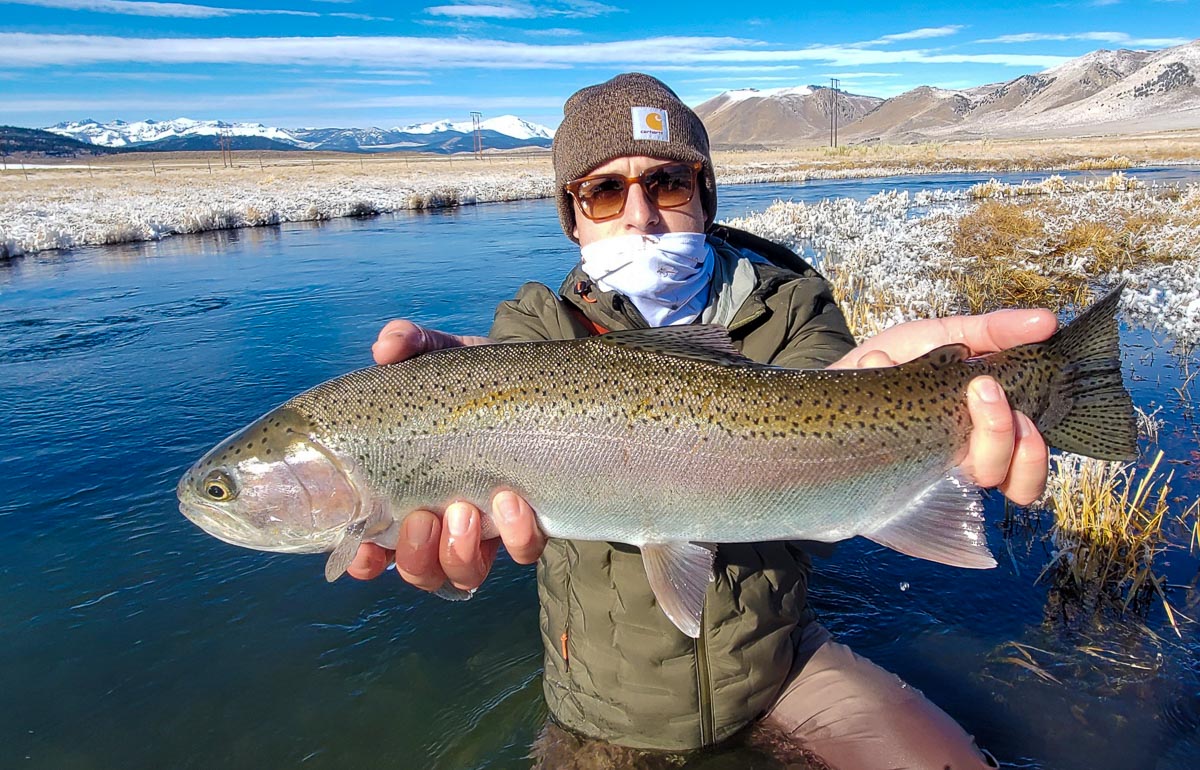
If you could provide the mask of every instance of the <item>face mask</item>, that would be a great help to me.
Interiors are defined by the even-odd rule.
[[[631,300],[650,325],[654,327],[691,323],[706,306],[715,257],[703,233],[682,232],[657,235],[633,235],[608,238],[593,243],[581,249],[582,269],[602,290],[616,292]]]

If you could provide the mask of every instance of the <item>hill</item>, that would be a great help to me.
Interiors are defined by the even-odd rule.
[[[875,141],[910,142],[988,138],[1027,138],[1129,134],[1200,127],[1200,45],[1199,41],[1157,51],[1099,50],[1047,70],[1023,75],[1006,82],[989,84],[962,90],[947,90],[922,86],[885,100],[843,92],[837,94],[839,137],[849,143]],[[697,106],[715,146],[732,147],[748,143],[767,145],[797,145],[827,142],[830,107],[830,90],[815,86],[757,92],[750,89],[729,90]]]
[[[120,151],[113,148],[99,147],[54,133],[42,130],[9,126],[0,126],[0,155],[22,157],[67,157],[107,155]]]

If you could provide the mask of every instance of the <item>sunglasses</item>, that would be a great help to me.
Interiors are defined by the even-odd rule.
[[[620,174],[603,174],[585,177],[567,183],[564,188],[578,203],[581,211],[589,220],[604,221],[621,215],[624,209],[630,184],[636,183],[640,185],[648,198],[656,207],[669,209],[684,206],[692,200],[695,192],[698,172],[703,166],[702,162],[676,162],[649,168],[636,177],[627,177]]]

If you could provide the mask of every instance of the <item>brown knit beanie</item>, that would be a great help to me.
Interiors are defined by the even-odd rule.
[[[607,82],[581,89],[569,98],[564,106],[564,118],[554,136],[552,151],[557,189],[557,202],[561,225],[566,235],[574,241],[575,216],[571,197],[564,186],[617,157],[642,156],[689,162],[702,161],[699,192],[708,228],[714,220],[717,202],[715,177],[706,129],[694,111],[687,107],[670,88],[655,78],[639,73],[617,75]]]

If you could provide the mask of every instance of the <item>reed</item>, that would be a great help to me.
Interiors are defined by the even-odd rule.
[[[841,264],[830,255],[822,265],[826,279],[829,283],[835,299],[844,316],[850,331],[856,340],[862,340],[881,332],[885,326],[882,320],[896,305],[895,301],[882,286],[856,271]]]
[[[1150,466],[1139,472],[1135,465],[1100,461],[1073,455],[1056,456],[1048,487],[1048,498],[1055,520],[1050,536],[1058,552],[1038,578],[1049,577],[1061,608],[1071,607],[1070,614],[1091,621],[1107,610],[1145,612],[1157,598],[1174,630],[1179,634],[1178,615],[1166,598],[1165,578],[1155,573],[1155,561],[1172,546],[1167,530],[1177,522],[1192,520],[1192,546],[1197,544],[1196,504],[1175,519],[1169,516],[1172,471],[1163,476],[1157,474],[1164,452],[1159,451]]]

